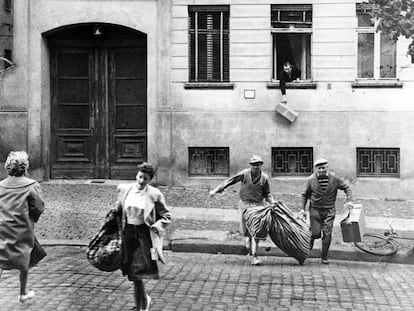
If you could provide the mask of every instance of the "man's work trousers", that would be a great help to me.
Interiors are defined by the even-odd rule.
[[[328,253],[331,242],[332,231],[336,210],[334,206],[334,208],[324,209],[320,209],[310,208],[310,216],[311,234],[312,232],[311,241],[311,249],[313,246],[314,239],[318,239],[322,237],[322,246],[321,259],[328,259]]]

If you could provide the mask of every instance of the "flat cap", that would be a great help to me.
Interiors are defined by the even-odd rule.
[[[315,161],[314,164],[315,167],[326,164],[328,164],[328,160],[324,159],[319,159]]]
[[[261,157],[257,155],[253,155],[249,162],[249,164],[259,163],[263,163],[263,161]]]

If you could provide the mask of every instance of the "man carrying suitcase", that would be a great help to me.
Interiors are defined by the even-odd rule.
[[[322,243],[321,262],[324,264],[329,264],[328,257],[328,253],[331,242],[333,224],[336,212],[335,203],[338,189],[342,190],[345,192],[347,199],[347,205],[352,202],[352,193],[349,185],[344,182],[344,180],[337,176],[332,172],[328,171],[328,161],[325,159],[319,159],[314,163],[315,171],[308,179],[305,190],[302,194],[302,202],[303,210],[302,212],[304,215],[308,199],[310,203],[309,207],[311,231],[311,243],[310,247],[312,250],[314,241],[316,239],[322,238]]]

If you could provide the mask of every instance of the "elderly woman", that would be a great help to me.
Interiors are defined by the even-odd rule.
[[[150,230],[163,235],[166,225],[170,223],[171,215],[166,205],[164,195],[156,188],[149,184],[155,173],[153,166],[147,163],[143,163],[138,166],[138,172],[136,176],[136,183],[127,185],[120,185],[118,188],[118,211],[122,213],[123,242],[124,248],[124,261],[122,271],[134,285],[134,295],[136,310],[148,310],[151,303],[151,297],[147,295],[144,288],[143,279],[159,279],[157,263],[157,253],[152,243]]]
[[[28,291],[26,287],[29,269],[38,263],[46,254],[38,242],[34,235],[34,223],[37,222],[44,209],[44,203],[40,196],[40,186],[35,180],[25,177],[29,164],[27,152],[22,151],[11,152],[6,159],[5,166],[9,176],[0,182],[0,276],[3,269],[15,269],[20,270],[20,294],[17,299],[22,303],[34,298],[35,294],[32,290]]]

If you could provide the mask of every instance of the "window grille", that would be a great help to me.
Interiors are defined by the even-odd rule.
[[[230,6],[188,6],[189,22],[189,82],[229,82],[229,18]]]
[[[189,176],[229,176],[229,147],[189,147]]]
[[[306,176],[310,175],[313,171],[313,147],[288,148],[272,147],[272,176]]]
[[[400,171],[400,152],[399,148],[357,148],[357,177],[399,177]]]
[[[301,71],[301,80],[311,80],[311,46],[312,24],[312,5],[271,5],[271,23],[273,38],[273,71],[272,80],[280,80],[280,73],[283,67],[283,63],[288,62]]]

